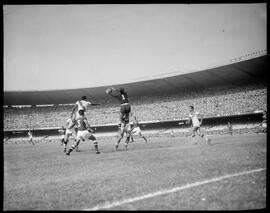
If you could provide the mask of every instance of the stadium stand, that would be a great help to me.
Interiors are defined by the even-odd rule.
[[[189,105],[194,105],[196,110],[198,110],[204,117],[208,117],[232,115],[247,113],[252,113],[256,110],[267,110],[267,89],[265,85],[261,84],[247,84],[249,85],[235,86],[236,85],[228,86],[229,85],[203,89],[198,91],[188,91],[175,94],[165,94],[153,96],[129,97],[132,108],[132,112],[136,114],[137,118],[141,121],[149,121],[158,120],[163,121],[170,120],[183,119],[187,118]],[[4,129],[40,128],[49,127],[59,127],[66,124],[65,123],[71,111],[72,106],[55,106],[51,107],[41,107],[19,108],[12,107],[10,108],[4,108]],[[94,106],[90,107],[86,114],[88,119],[92,125],[114,124],[118,122],[119,105],[111,99],[109,98],[103,101],[100,106]]]

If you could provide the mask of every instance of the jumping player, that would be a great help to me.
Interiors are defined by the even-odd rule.
[[[129,103],[127,94],[124,88],[114,89],[116,88],[108,88],[106,91],[106,93],[113,97],[117,98],[120,104],[120,126],[122,122],[124,115],[126,118],[128,117],[130,112],[131,112],[131,107]]]
[[[33,145],[35,145],[35,143],[33,141],[33,135],[31,130],[29,130],[28,133],[28,138],[29,136],[28,142]]]
[[[137,116],[133,116],[133,127],[132,127],[130,136],[131,138],[130,137],[131,141],[129,142],[134,142],[133,135],[138,135],[144,139],[147,144],[147,140],[146,137],[142,135],[140,127],[139,122],[136,117]]]
[[[79,117],[78,111],[79,112],[81,110],[83,110],[85,112],[87,111],[87,107],[91,105],[92,105],[92,103],[88,101],[86,101],[86,96],[82,96],[81,98],[82,99],[78,101],[74,104],[76,105],[74,106],[70,115],[71,119],[73,119],[74,112],[77,110],[75,117],[75,120],[78,116]]]
[[[99,150],[98,149],[98,144],[95,137],[92,133],[93,132],[85,116],[84,117],[84,112],[83,110],[79,110],[78,115],[79,113],[79,117],[77,117],[76,122],[76,124],[78,128],[77,136],[76,140],[76,144],[71,146],[71,147],[66,154],[66,155],[70,155],[71,152],[79,145],[80,141],[86,139],[91,140],[94,142],[94,146],[96,153],[96,154],[100,154]]]
[[[115,145],[116,151],[117,151],[119,144],[125,133],[126,133],[126,140],[124,144],[126,151],[127,149],[127,148],[130,138],[131,127],[129,121],[129,117],[128,115],[124,115],[121,120],[121,123],[120,128],[118,133],[118,137],[117,141]]]
[[[189,111],[190,111],[188,123],[192,122],[192,127],[193,125],[192,131],[192,135],[190,136],[195,137],[197,135],[206,140],[208,145],[210,145],[211,139],[204,136],[204,135],[205,134],[200,132],[200,127],[202,123],[202,117],[200,122],[198,117],[199,115],[200,114],[196,111],[195,111],[193,106],[189,106]]]

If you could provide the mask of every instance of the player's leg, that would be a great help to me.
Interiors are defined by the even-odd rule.
[[[66,132],[63,143],[64,147],[64,151],[66,154],[67,144],[69,140],[69,134]]]
[[[133,133],[133,131],[131,131],[130,134],[130,143],[134,142]]]
[[[125,144],[125,148],[127,151],[128,144],[130,140],[131,131],[131,127],[130,124],[127,124],[124,129],[124,132],[126,132],[126,140],[124,146]]]
[[[123,137],[123,133],[124,134],[120,129],[120,131],[118,135],[117,141],[115,145],[115,149],[117,150],[120,142]]]
[[[32,138],[30,140],[32,144],[32,145],[36,145],[35,144]]]
[[[142,137],[145,141],[147,144],[147,140],[145,136],[143,135],[142,134],[140,130],[139,133],[138,133],[140,137]]]
[[[71,147],[66,154],[66,155],[70,155],[71,152],[79,145],[80,141],[80,139],[77,139],[75,145],[72,145]]]
[[[91,134],[91,135],[88,139],[93,141],[94,146],[96,154],[100,154],[99,150],[98,149],[98,142],[96,141],[96,137],[95,136]]]
[[[198,127],[197,131],[196,131],[199,136],[203,139],[206,140],[207,144],[210,145],[211,145],[211,139],[205,136],[205,134],[201,132],[200,127]]]
[[[79,146],[79,144],[82,139],[84,135],[84,132],[82,131],[78,131],[77,133],[77,137],[75,141],[76,142],[74,146],[73,144],[66,154],[69,155],[70,155],[71,152],[78,146]]]
[[[125,133],[128,134],[126,136],[126,140],[124,144],[126,151],[130,140],[130,132]]]

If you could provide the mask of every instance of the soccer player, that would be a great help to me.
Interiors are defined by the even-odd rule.
[[[108,88],[106,91],[106,93],[113,97],[117,98],[120,104],[120,126],[122,122],[124,115],[127,119],[127,117],[131,111],[131,107],[129,103],[127,94],[124,88],[114,89],[116,88]]]
[[[28,142],[33,145],[35,145],[33,141],[33,135],[31,130],[28,130],[28,138],[29,136]]]
[[[78,117],[80,117],[78,113],[81,109],[82,110],[85,112],[87,111],[87,107],[91,105],[92,105],[92,103],[88,101],[86,101],[86,96],[82,96],[81,98],[82,99],[78,101],[74,104],[76,105],[74,106],[70,115],[71,119],[72,119],[74,112],[77,110],[75,117],[75,119]]]
[[[228,132],[231,136],[233,134],[233,130],[232,125],[229,121],[227,125],[228,131]]]
[[[146,137],[142,135],[140,127],[139,122],[136,117],[137,116],[133,116],[133,127],[132,127],[130,136],[131,138],[130,137],[131,141],[129,142],[134,142],[133,135],[138,135],[143,138],[146,143],[147,143],[147,141]]]
[[[128,115],[124,115],[121,120],[121,124],[119,129],[117,142],[116,142],[115,146],[116,150],[117,151],[119,144],[125,133],[126,133],[126,140],[124,144],[126,151],[127,149],[127,148],[130,138],[131,127],[129,121],[129,117]]]
[[[68,118],[67,122],[66,123],[66,129],[64,137],[64,152],[66,152],[67,142],[68,144],[69,138],[69,137],[73,135],[75,139],[76,142],[76,132],[74,128],[74,127],[76,123],[76,121],[71,119],[72,118]],[[77,153],[78,152],[80,151],[78,145],[76,148]]]
[[[98,144],[94,135],[92,134],[93,130],[91,129],[89,124],[85,116],[84,115],[84,110],[79,110],[78,115],[79,113],[79,117],[77,117],[76,122],[76,124],[78,128],[76,144],[71,146],[71,147],[66,154],[66,155],[70,155],[71,152],[79,145],[80,141],[86,139],[91,140],[94,142],[94,146],[96,153],[96,154],[100,154],[99,150],[98,149]]]
[[[190,111],[188,123],[192,122],[192,135],[190,136],[195,137],[197,135],[206,140],[208,145],[210,145],[211,139],[204,136],[204,135],[205,134],[200,132],[200,127],[202,123],[202,117],[200,122],[198,117],[199,115],[200,114],[196,111],[195,111],[193,106],[189,106],[189,111]]]

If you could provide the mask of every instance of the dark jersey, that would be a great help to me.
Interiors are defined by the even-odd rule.
[[[81,117],[77,119],[77,123],[78,131],[80,131],[87,130],[87,126],[85,122],[85,117]]]
[[[125,91],[122,93],[121,93],[118,91],[113,91],[112,90],[111,95],[115,97],[119,100],[120,104],[127,103],[129,103],[127,93]]]

